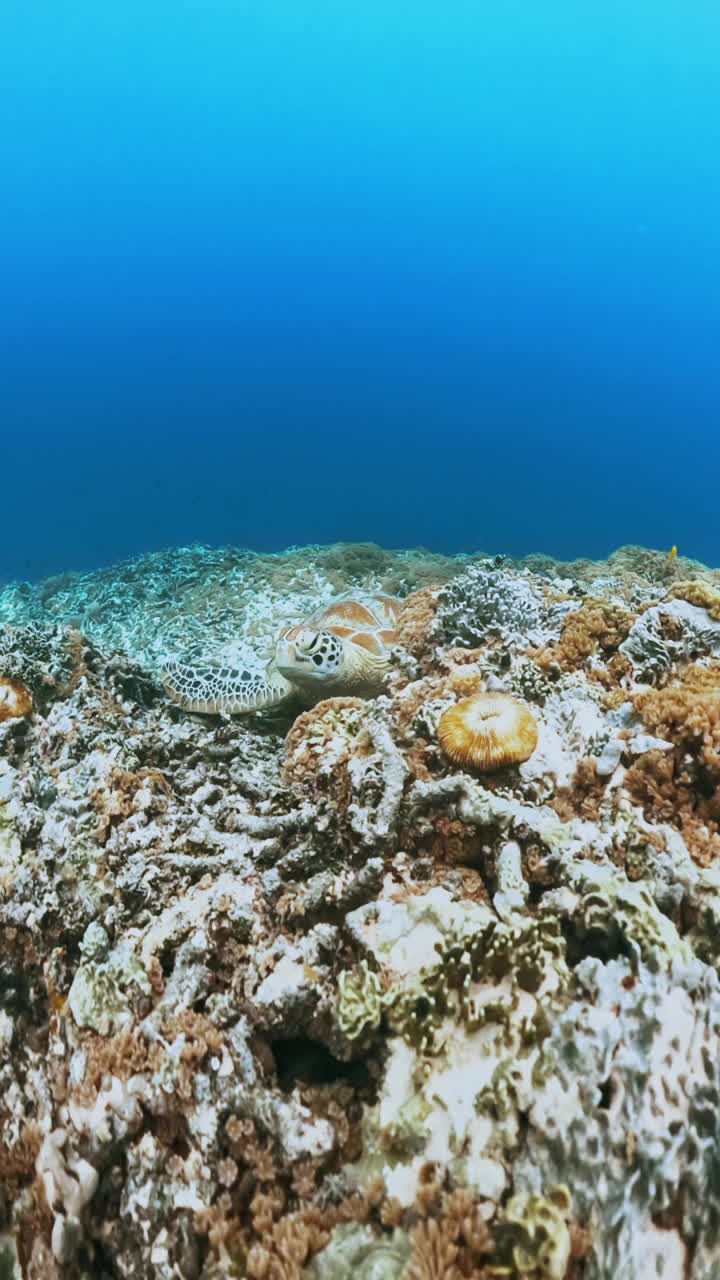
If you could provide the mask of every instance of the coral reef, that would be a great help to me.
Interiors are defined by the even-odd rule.
[[[491,641],[501,644],[504,650],[543,644],[558,634],[566,614],[579,606],[579,602],[560,598],[556,601],[547,600],[540,583],[525,573],[519,573],[483,562],[471,566],[445,588],[440,597],[439,622],[451,643],[471,647]]]
[[[551,1280],[716,1280],[720,1237],[720,573],[664,553],[624,547],[604,563],[458,557],[340,545],[265,556],[229,549],[181,548],[90,574],[4,587],[0,601],[0,1274],[16,1280],[485,1280],[502,1275]],[[290,703],[240,718],[186,714],[165,697],[158,674],[171,653],[214,653],[229,664],[261,673],[277,632],[346,592],[395,594],[403,599],[386,682],[376,697],[327,697],[304,711]],[[524,709],[533,741],[508,767],[485,773],[448,747],[447,724],[481,702]]]

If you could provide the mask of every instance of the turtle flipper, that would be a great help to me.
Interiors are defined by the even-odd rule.
[[[245,671],[210,665],[197,665],[175,662],[164,665],[161,672],[162,683],[168,696],[187,711],[209,714],[227,713],[234,714],[253,711],[277,705],[285,699],[292,687],[278,672],[268,673],[267,678]]]

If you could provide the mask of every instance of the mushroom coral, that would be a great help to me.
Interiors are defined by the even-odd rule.
[[[460,701],[441,716],[438,726],[438,736],[442,749],[450,759],[481,771],[491,771],[507,765],[522,763],[532,755],[538,743],[538,728],[532,713],[524,703],[502,692],[479,692]]]

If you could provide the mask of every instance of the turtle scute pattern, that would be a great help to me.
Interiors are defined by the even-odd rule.
[[[344,597],[334,601],[297,626],[286,628],[281,634],[280,640],[292,641],[304,630],[328,632],[338,638],[379,657],[388,656],[390,647],[395,643],[401,605],[399,601],[382,594],[362,598]]]
[[[274,656],[264,677],[210,664],[197,665],[172,662],[163,667],[162,678],[168,696],[186,710],[207,714],[248,712],[276,705],[295,692],[309,700],[342,693],[373,693],[379,690],[389,665],[391,649],[396,640],[401,601],[378,594],[361,597],[343,597],[318,610],[303,622],[286,627],[278,637]]]

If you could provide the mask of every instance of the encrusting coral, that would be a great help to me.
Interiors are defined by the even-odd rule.
[[[565,1280],[571,1253],[570,1218],[572,1200],[567,1187],[559,1186],[549,1190],[545,1196],[533,1195],[525,1193],[514,1196],[505,1207],[502,1224],[498,1227],[501,1237],[507,1238],[512,1266],[518,1275],[542,1277],[546,1280]]]
[[[437,556],[341,546],[262,556],[232,549],[182,548],[100,571],[0,589],[0,673],[27,709],[0,719],[0,1273],[21,1280],[478,1280],[517,1275],[539,1280],[716,1280],[720,1233],[720,618],[720,574],[683,559],[627,547],[603,563]],[[164,696],[159,673],[171,653],[206,654],[259,679],[278,635],[346,595],[401,598],[381,684],[246,717],[187,715]],[[483,707],[507,712],[499,742],[490,752]]]

